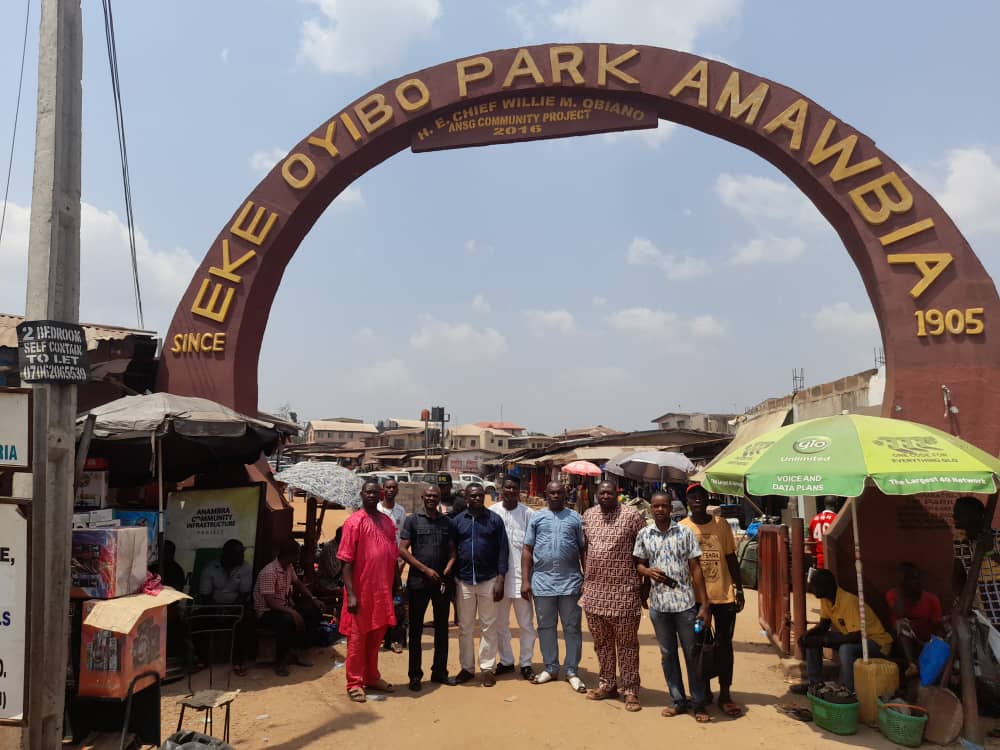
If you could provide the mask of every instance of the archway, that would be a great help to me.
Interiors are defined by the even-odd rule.
[[[258,358],[268,314],[286,265],[323,210],[357,177],[408,146],[418,151],[646,127],[660,117],[743,146],[772,163],[799,187],[837,231],[861,275],[881,329],[888,373],[882,412],[956,431],[996,454],[1000,448],[1000,347],[992,343],[988,326],[1000,310],[996,288],[961,233],[935,200],[869,139],[794,90],[715,61],[656,47],[597,44],[551,44],[492,52],[446,63],[386,83],[345,108],[300,142],[251,192],[212,244],[173,316],[160,367],[159,388],[180,394],[205,396],[251,414],[256,411]],[[947,386],[961,414],[946,414],[941,402],[941,386]]]

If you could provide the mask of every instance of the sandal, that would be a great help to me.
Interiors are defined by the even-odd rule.
[[[347,694],[350,700],[354,702],[362,703],[366,702],[367,699],[365,691],[359,687],[354,687],[347,690]]]
[[[711,715],[706,711],[705,707],[701,706],[694,707],[694,717],[696,722],[704,724],[705,723],[710,723],[712,719]]]
[[[722,712],[727,716],[733,718],[737,718],[743,715],[743,710],[741,706],[731,701],[725,701],[724,703],[720,697],[717,705]]]
[[[233,665],[233,672],[236,676],[240,677],[244,677],[247,675],[248,671],[245,665]]]
[[[612,687],[599,686],[598,688],[588,690],[585,697],[589,700],[598,701],[619,698],[618,688]]]
[[[639,712],[642,708],[641,704],[638,698],[635,694],[626,694],[624,697],[625,709],[629,712]]]
[[[391,651],[396,654],[402,654],[404,649],[401,643],[397,642],[393,642],[390,646]]]
[[[377,681],[366,686],[367,688],[383,692],[392,693],[395,689],[393,685],[381,677]]]
[[[534,675],[531,681],[534,685],[539,685],[547,683],[553,680],[554,676],[550,672],[546,671],[542,671],[541,673]]]
[[[567,682],[569,683],[574,691],[578,693],[586,693],[588,692],[586,687],[582,680],[575,674],[566,677]]]
[[[688,713],[690,707],[686,704],[680,704],[666,707],[661,710],[661,716],[664,717],[669,718]]]

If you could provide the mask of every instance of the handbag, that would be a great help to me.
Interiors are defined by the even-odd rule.
[[[707,684],[711,678],[718,676],[717,658],[716,649],[717,644],[714,632],[711,627],[706,627],[701,634],[697,635],[694,650],[695,673],[702,682]]]

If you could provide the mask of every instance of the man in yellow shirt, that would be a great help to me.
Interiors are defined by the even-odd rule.
[[[800,637],[800,644],[805,651],[808,685],[793,686],[792,691],[801,694],[808,691],[808,687],[822,681],[822,648],[827,647],[837,651],[840,663],[840,681],[849,689],[854,690],[853,663],[862,656],[860,604],[857,596],[839,587],[833,573],[825,568],[814,573],[809,585],[809,591],[820,600],[820,622]],[[892,639],[874,612],[865,604],[865,614],[870,658],[880,658],[889,654],[892,644]]]
[[[743,709],[730,697],[734,668],[734,655],[733,642],[737,614],[743,610],[745,603],[740,569],[736,555],[736,542],[728,522],[722,518],[710,516],[707,511],[710,496],[701,485],[696,483],[688,486],[686,494],[691,516],[680,521],[680,525],[688,527],[694,534],[702,550],[700,563],[704,577],[715,630],[716,644],[715,651],[719,685],[718,708],[728,716],[734,718],[742,715]],[[712,700],[710,685],[705,684],[707,699]]]

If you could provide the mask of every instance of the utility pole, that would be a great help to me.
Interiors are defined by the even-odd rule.
[[[79,320],[81,171],[82,27],[81,0],[41,0],[36,141],[30,220],[26,320],[50,320],[75,323]],[[23,744],[25,750],[50,750],[62,744],[69,627],[70,560],[75,458],[74,424],[78,391],[76,384],[39,384],[34,386],[33,453],[35,457],[32,480],[28,676]]]

